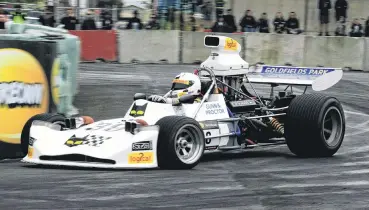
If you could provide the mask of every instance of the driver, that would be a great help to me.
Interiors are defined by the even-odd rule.
[[[198,103],[201,102],[202,97],[201,96],[201,83],[200,78],[196,75],[192,73],[182,73],[178,75],[177,75],[174,80],[173,80],[171,89],[165,96],[153,95],[149,96],[148,100],[150,101],[162,103],[177,104],[179,103],[179,98],[184,95],[190,95],[194,96],[195,100],[193,101]]]

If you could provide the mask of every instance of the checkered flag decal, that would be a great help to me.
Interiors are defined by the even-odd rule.
[[[111,137],[100,136],[94,135],[90,135],[92,136],[88,136],[85,140],[83,144],[86,145],[91,146],[95,146],[95,147],[100,145],[104,143],[104,141],[111,139]]]

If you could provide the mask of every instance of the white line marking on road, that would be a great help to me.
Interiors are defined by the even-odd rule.
[[[358,166],[369,165],[369,161],[359,161],[357,162],[350,162],[341,164],[341,166]]]
[[[356,147],[353,149],[349,149],[348,151],[342,152],[337,153],[341,155],[356,154],[354,153],[368,152],[369,150],[369,146],[364,146],[360,147]]]
[[[362,170],[357,170],[347,171],[343,173],[346,174],[351,174],[349,175],[358,174],[368,174],[369,173],[369,169],[360,169]]]
[[[355,112],[346,110],[344,110],[344,112],[349,114],[362,116],[369,117],[369,115],[359,112]]]
[[[339,182],[331,183],[317,184],[319,183],[311,184],[287,184],[274,186],[273,188],[298,188],[315,187],[332,186],[366,186],[368,185],[369,187],[369,181],[353,181],[349,182]]]
[[[345,137],[352,136],[361,135],[359,134],[368,133],[369,131],[369,127],[368,129],[364,129],[359,131],[350,133],[345,135]]]

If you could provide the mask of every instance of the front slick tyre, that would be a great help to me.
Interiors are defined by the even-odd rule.
[[[287,112],[287,117],[285,125],[285,135],[287,144],[291,152],[300,157],[329,157],[334,155],[340,147],[343,141],[345,133],[345,118],[343,109],[340,103],[336,98],[319,94],[305,94],[297,97],[292,101]]]
[[[27,155],[28,151],[29,140],[30,136],[30,129],[32,124],[35,120],[48,122],[52,123],[56,123],[63,124],[65,120],[65,117],[59,114],[45,113],[41,114],[39,114],[32,117],[26,122],[22,130],[21,137],[21,148],[23,155]]]
[[[180,116],[168,116],[159,120],[156,124],[160,127],[158,141],[157,152],[158,166],[162,169],[191,169],[195,167],[199,162],[204,153],[205,143],[205,138],[202,130],[198,122],[191,118]]]

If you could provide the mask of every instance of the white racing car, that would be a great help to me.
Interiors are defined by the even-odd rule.
[[[244,149],[279,144],[287,144],[291,152],[300,157],[325,157],[334,155],[341,146],[345,132],[345,118],[341,103],[335,98],[319,94],[305,94],[306,88],[310,86],[316,91],[324,90],[336,84],[343,76],[342,69],[293,67],[289,66],[251,66],[239,56],[241,47],[234,39],[221,36],[206,36],[204,40],[205,46],[212,49],[211,54],[196,73],[201,80],[203,98],[197,103],[193,95],[185,95],[179,98],[178,103],[163,103],[147,100],[145,94],[135,94],[133,103],[123,118],[105,120],[94,122],[91,118],[85,117],[66,118],[58,114],[42,114],[34,116],[26,123],[22,132],[21,141],[22,150],[26,155],[21,161],[28,163],[46,165],[61,165],[83,167],[114,168],[154,168],[159,167],[163,169],[191,169],[197,165],[204,153]],[[271,96],[265,97],[255,91],[253,83],[271,84]],[[297,95],[293,92],[293,86],[305,86],[303,94]],[[286,89],[275,94],[274,87],[286,84]]]

